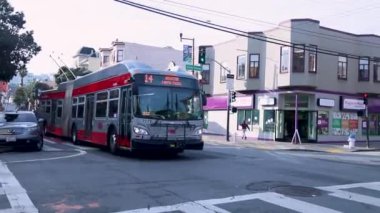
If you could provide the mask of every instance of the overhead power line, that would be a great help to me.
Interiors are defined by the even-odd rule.
[[[209,9],[187,4],[174,1],[170,0],[164,0],[164,1],[172,4],[173,5],[182,6],[182,8],[186,8],[185,7],[198,10],[199,11],[203,11],[203,13],[214,14],[221,16],[226,16],[239,19],[244,20],[250,23],[258,23],[266,25],[274,26],[287,31],[292,31],[296,32],[300,34],[308,35],[321,38],[326,38],[330,39],[332,38],[335,40],[348,43],[355,44],[359,42],[367,46],[373,47],[373,45],[380,46],[380,43],[371,42],[367,41],[357,41],[356,39],[348,38],[341,37],[329,34],[318,32],[313,31],[297,27],[293,27],[281,26],[277,24],[270,22],[260,20],[246,17],[216,10]],[[152,1],[157,1],[155,0],[149,0]]]
[[[215,24],[186,16],[151,7],[141,4],[126,0],[115,0],[115,1],[137,8],[154,13],[161,15],[179,20],[201,26],[220,31],[236,35],[253,39],[274,44],[284,46],[290,47],[294,47],[294,45],[300,45],[294,43],[273,38],[266,36],[257,35],[257,34],[253,35],[248,32],[220,25]],[[345,55],[348,58],[359,59],[361,56],[346,53],[338,52],[330,50],[317,48],[318,53],[335,56]],[[303,49],[315,51],[315,49],[311,49],[307,46]],[[375,59],[371,58],[369,60],[373,61]]]

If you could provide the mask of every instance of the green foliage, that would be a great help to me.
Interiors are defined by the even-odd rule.
[[[9,4],[7,0],[0,0],[0,69],[0,80],[8,82],[17,74],[17,70],[25,69],[26,64],[31,60],[33,56],[37,55],[41,48],[34,40],[33,35],[33,31],[27,31],[24,29],[24,25],[26,22],[24,19],[24,14],[21,12],[15,12],[13,7]]]
[[[27,90],[26,88],[22,87],[18,87],[15,92],[15,95],[13,101],[18,107],[26,106],[28,101]]]

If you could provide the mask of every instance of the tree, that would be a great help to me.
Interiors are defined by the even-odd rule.
[[[26,107],[28,103],[28,99],[27,92],[26,88],[22,87],[18,87],[15,92],[15,95],[13,101],[19,108],[26,108]]]
[[[24,78],[27,76],[28,72],[26,69],[20,69],[18,72],[19,76],[20,74],[21,80],[21,86],[24,86]]]
[[[23,25],[27,22],[24,19],[24,14],[21,12],[15,12],[13,7],[9,4],[7,0],[0,0],[0,60],[0,80],[8,82],[17,74],[17,70],[25,69],[27,63],[31,60],[33,56],[37,55],[41,48],[34,40],[33,35],[33,31],[26,31]]]

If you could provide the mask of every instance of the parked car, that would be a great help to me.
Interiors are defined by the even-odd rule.
[[[43,132],[41,126],[43,119],[37,119],[35,113],[30,111],[18,111],[16,112],[0,112],[0,146],[21,147],[27,147],[33,150],[38,151],[42,150],[43,146]]]

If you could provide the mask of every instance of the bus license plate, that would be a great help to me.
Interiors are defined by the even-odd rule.
[[[15,142],[16,141],[16,137],[14,136],[8,136],[10,137],[6,137],[6,141],[9,142]]]

